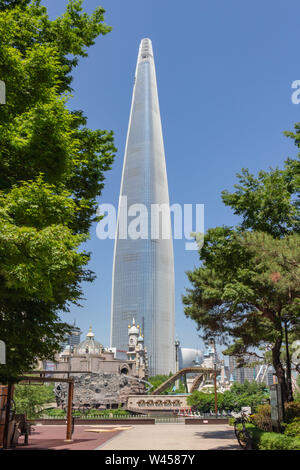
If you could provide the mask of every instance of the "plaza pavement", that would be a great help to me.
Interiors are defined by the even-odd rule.
[[[124,431],[121,430],[122,426],[107,426],[91,425],[93,426],[76,425],[74,431],[72,438],[72,442],[66,442],[66,426],[62,425],[33,425],[32,432],[29,436],[29,445],[24,445],[24,437],[19,437],[19,444],[15,450],[31,450],[94,450],[112,437]],[[104,432],[92,432],[96,429],[100,429]]]
[[[233,428],[225,424],[186,425],[182,423],[159,423],[154,425],[111,426],[107,425],[75,425],[72,442],[65,442],[66,426],[60,425],[34,425],[29,440],[29,446],[24,446],[22,436],[16,450],[97,450],[101,451],[134,450],[241,450],[234,435]]]
[[[144,425],[132,426],[132,428],[122,432],[99,446],[96,450],[104,451],[113,450],[241,450],[234,435],[233,428],[228,425],[215,425],[211,424],[197,425],[188,425],[176,423],[177,424],[166,424]]]

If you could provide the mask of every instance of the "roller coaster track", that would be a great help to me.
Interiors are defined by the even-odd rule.
[[[210,376],[215,373],[214,369],[203,368],[199,367],[188,367],[190,368],[186,368],[182,369],[169,378],[157,388],[151,392],[151,395],[158,395],[167,389],[181,377],[189,373],[195,373],[199,375],[201,377],[196,377],[194,386],[194,382],[192,387],[195,391],[196,382],[196,378],[199,386],[199,383],[202,377],[207,376],[205,377]],[[216,373],[218,374],[221,372],[217,370]]]
[[[200,374],[196,376],[192,384],[190,389],[190,393],[191,393],[195,390],[197,390],[200,384],[200,382],[203,382],[204,380],[204,375],[202,374]]]

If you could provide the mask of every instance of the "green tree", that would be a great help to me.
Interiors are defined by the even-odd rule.
[[[153,386],[154,387],[150,390],[152,391],[159,387],[162,384],[172,376],[173,375],[170,371],[169,375],[159,374],[156,375],[149,378],[148,380]],[[170,388],[164,391],[163,394],[168,394],[168,392],[172,390],[173,387],[170,387]]]
[[[0,11],[3,10],[11,9],[16,7],[17,6],[24,7],[32,0],[0,0]]]
[[[234,193],[223,192],[223,202],[232,208],[236,214],[242,217],[241,225],[237,227],[219,227],[208,230],[204,238],[204,245],[200,252],[201,267],[187,273],[192,289],[188,289],[183,299],[186,315],[196,321],[205,339],[211,336],[219,338],[227,347],[225,353],[240,357],[241,361],[247,362],[249,355],[257,356],[257,348],[271,347],[273,364],[278,380],[282,387],[284,399],[288,399],[288,390],[282,358],[282,346],[284,339],[284,321],[288,322],[291,334],[299,328],[299,299],[300,295],[299,272],[299,206],[298,202],[299,180],[297,172],[290,169],[299,168],[297,160],[287,160],[284,170],[271,170],[267,172],[259,172],[257,179],[245,169],[239,177],[239,182]]]
[[[93,222],[99,220],[96,216],[97,199],[103,190],[105,172],[111,168],[115,151],[112,131],[92,130],[87,127],[87,121],[82,111],[69,111],[68,100],[71,95],[72,72],[80,57],[87,57],[87,48],[93,44],[98,36],[107,34],[111,29],[104,21],[105,10],[100,6],[90,15],[82,11],[82,0],[70,0],[63,15],[51,21],[40,0],[24,1],[10,1],[0,2],[0,78],[6,83],[7,103],[0,108],[0,336],[7,344],[7,365],[0,368],[0,382],[15,381],[19,375],[33,367],[37,359],[52,359],[69,329],[68,325],[60,320],[59,311],[68,311],[71,303],[79,305],[82,294],[81,282],[94,280],[94,275],[87,267],[91,255],[80,248],[89,235],[89,230]]]
[[[251,251],[242,233],[231,228],[224,227],[208,230],[205,239],[205,243],[201,252],[202,266],[187,274],[194,289],[187,289],[187,295],[183,297],[186,315],[195,320],[202,332],[205,339],[214,336],[220,338],[228,348],[225,353],[239,357],[246,363],[250,354],[261,358],[254,349],[270,345],[272,352],[272,362],[279,380],[283,387],[284,393],[287,394],[285,374],[281,356],[281,349],[284,338],[283,315],[290,320],[290,328],[296,328],[299,308],[300,285],[286,274],[274,258],[271,265],[264,259],[258,262],[259,255]]]
[[[241,229],[262,232],[271,234],[275,238],[280,238],[290,233],[300,232],[299,208],[294,200],[299,191],[295,176],[288,169],[292,162],[287,161],[284,169],[271,169],[268,171],[260,171],[256,177],[246,169],[242,169],[241,173],[237,175],[239,183],[234,185],[235,191],[232,193],[226,190],[222,192],[222,199],[225,205],[231,207],[235,214],[242,217],[242,221],[240,225]]]
[[[265,402],[269,397],[269,392],[266,391],[266,384],[258,383],[254,381],[252,382],[246,381],[242,384],[238,383],[234,383],[229,390],[223,393],[223,397],[224,403],[230,403],[231,405],[226,409],[233,409],[238,412],[242,407],[249,406],[251,407],[252,411],[255,411],[259,405]]]
[[[214,410],[215,402],[214,394],[212,393],[207,393],[199,391],[194,391],[187,399],[187,404],[193,408],[193,410],[198,411],[204,413],[208,413],[212,410]]]
[[[250,406],[253,411],[268,398],[269,394],[265,390],[266,385],[246,381],[242,384],[238,383],[234,383],[230,389],[222,393],[217,392],[217,401],[218,411],[240,411],[242,407]],[[208,413],[215,410],[215,400],[214,393],[209,393],[202,391],[194,391],[187,399],[188,405],[193,407],[193,409],[203,413]]]
[[[16,407],[16,413],[25,413],[28,419],[31,419],[37,417],[41,408],[41,406],[50,403],[55,403],[55,397],[53,389],[53,385],[27,385],[19,384],[15,386],[14,395],[14,399]]]

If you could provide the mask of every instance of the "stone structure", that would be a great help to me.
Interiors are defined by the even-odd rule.
[[[167,411],[188,408],[187,399],[188,395],[178,395],[174,396],[168,395],[157,395],[159,396],[151,395],[129,395],[127,401],[127,408],[128,410],[144,412],[151,411]]]
[[[91,326],[86,336],[86,339],[80,343],[74,348],[67,347],[57,356],[55,369],[59,371],[93,372],[94,373],[101,372],[125,374],[143,379],[148,373],[147,351],[144,347],[143,338],[141,334],[140,329],[136,327],[133,319],[133,326],[128,328],[128,332],[129,348],[123,359],[117,359],[115,353],[103,347],[103,345],[95,339]]]
[[[85,340],[80,343],[74,348],[67,346],[61,354],[57,357],[56,366],[56,370],[61,371],[65,370],[74,371],[91,372],[124,373],[126,374],[131,372],[126,360],[124,361],[115,358],[114,353],[106,350],[101,343],[96,340],[92,331],[91,326]]]
[[[111,408],[116,408],[121,405],[124,406],[127,402],[127,397],[133,393],[138,395],[145,393],[145,385],[137,380],[130,380],[127,376],[116,373],[112,373],[100,372],[101,373],[71,374],[74,378],[74,388],[73,405],[75,409],[86,406],[94,409]],[[68,388],[68,384],[62,383],[57,383],[55,389],[57,400],[57,405],[63,408],[67,407]]]
[[[139,328],[135,326],[135,322],[133,319],[132,326],[128,326],[128,339],[129,345],[127,354],[124,355],[124,359],[117,359],[114,352],[105,349],[101,343],[95,339],[94,334],[91,327],[84,340],[73,349],[68,346],[59,356],[55,365],[56,371],[65,371],[71,374],[74,378],[74,398],[73,403],[75,408],[85,405],[95,408],[112,407],[126,404],[128,394],[138,394],[145,393],[145,383],[143,380],[147,375],[147,353],[143,343],[143,337]],[[66,405],[67,393],[67,389],[65,384],[59,382],[59,377],[64,377],[64,375],[57,375],[58,381],[56,388],[57,400],[58,405],[63,407]]]

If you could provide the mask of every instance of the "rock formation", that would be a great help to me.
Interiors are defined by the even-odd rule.
[[[103,373],[105,372],[95,373],[83,373],[74,374],[74,385],[73,408],[79,408],[85,406],[92,408],[104,408],[112,406],[115,407],[121,404],[125,404],[129,395],[145,394],[145,385],[137,379],[129,379],[126,375],[122,375],[117,373]],[[55,388],[57,404],[59,407],[66,408],[68,397],[68,383],[59,383],[59,378]]]

